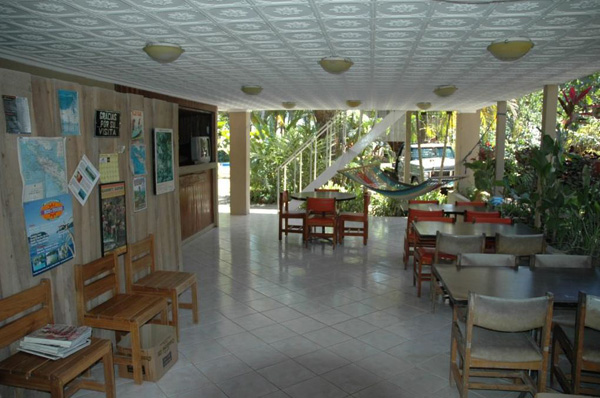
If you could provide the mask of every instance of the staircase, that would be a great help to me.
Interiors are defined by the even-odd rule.
[[[342,169],[365,149],[371,142],[385,134],[392,125],[400,119],[405,117],[405,111],[392,111],[386,116],[369,131],[362,135],[353,146],[348,148],[346,144],[348,129],[347,113],[343,110],[319,130],[315,136],[300,147],[277,168],[277,176],[278,198],[280,190],[287,190],[291,192],[311,191],[327,183],[338,171]],[[293,200],[290,204],[290,209],[296,209],[301,202]]]

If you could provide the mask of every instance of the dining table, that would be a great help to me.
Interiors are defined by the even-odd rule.
[[[599,267],[587,268],[541,268],[517,267],[519,268],[480,266],[458,267],[453,264],[433,264],[432,271],[435,277],[442,285],[452,304],[461,305],[467,305],[469,292],[496,297],[517,299],[543,296],[548,292],[553,293],[555,306],[573,306],[577,304],[579,290],[594,295],[600,295],[600,271]]]
[[[496,232],[505,235],[527,235],[538,234],[538,231],[528,225],[519,223],[511,224],[475,223],[458,221],[454,223],[432,222],[417,222],[414,223],[414,230],[417,238],[428,240],[436,237],[438,231],[443,233],[457,235],[477,235],[484,234],[487,239],[495,239]]]
[[[352,200],[356,198],[356,194],[351,192],[325,191],[307,191],[305,192],[291,193],[290,197],[297,200],[305,201],[309,198],[333,198],[336,202],[341,201],[345,201]]]

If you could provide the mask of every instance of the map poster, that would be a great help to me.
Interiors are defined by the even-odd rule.
[[[57,196],[68,193],[65,151],[65,138],[25,137],[18,137],[18,154],[20,170],[23,183],[22,201],[25,203],[36,200]]]
[[[34,276],[53,268],[74,258],[75,254],[72,200],[71,195],[67,193],[54,197],[32,201],[24,204],[24,211],[32,272]]]
[[[13,134],[31,134],[31,124],[28,100],[26,97],[19,97],[3,95],[2,97],[3,101],[4,111],[6,123],[6,132]]]
[[[100,173],[93,165],[84,154],[69,182],[68,186],[70,190],[82,206],[83,204],[84,206],[91,192],[100,178]]]
[[[118,182],[108,184],[101,184],[99,189],[100,193],[101,232],[102,238],[102,256],[116,250],[119,255],[125,252],[127,243],[126,218],[125,182]]]
[[[131,115],[131,139],[136,140],[143,139],[144,128],[143,121],[143,111],[132,110]]]
[[[146,147],[143,139],[138,139],[140,140],[131,141],[130,152],[130,164],[132,172],[134,176],[142,175],[146,175]]]
[[[174,176],[174,162],[173,139],[173,129],[154,128],[154,169],[155,177],[154,182],[155,194],[157,195],[174,191],[175,187]]]
[[[100,110],[96,110],[95,121],[95,135],[99,137],[119,137],[120,121],[120,113],[115,111]]]
[[[146,183],[146,177],[134,177],[133,181],[134,203],[134,212],[138,212],[147,209]]]
[[[63,90],[58,90],[58,98],[62,136],[73,135],[80,135],[80,125],[79,110],[78,95],[77,91]]]

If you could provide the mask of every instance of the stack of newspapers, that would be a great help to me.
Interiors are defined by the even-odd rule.
[[[48,324],[42,328],[24,337],[20,342],[18,350],[54,360],[64,358],[85,347],[90,345],[90,341],[92,329],[87,326],[76,326],[57,324]]]

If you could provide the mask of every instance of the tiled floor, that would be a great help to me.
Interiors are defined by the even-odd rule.
[[[185,270],[195,272],[199,281],[201,320],[197,326],[192,323],[189,311],[182,311],[183,322],[178,363],[157,383],[146,382],[135,386],[131,380],[117,379],[117,397],[238,398],[269,397],[319,398],[356,397],[366,398],[393,397],[457,397],[456,388],[448,385],[451,312],[447,306],[438,306],[436,313],[431,313],[427,286],[422,298],[417,298],[410,270],[404,270],[401,264],[405,218],[371,218],[369,244],[364,248],[361,238],[349,238],[334,250],[330,243],[312,242],[307,249],[301,244],[301,235],[290,235],[281,242],[277,240],[277,214],[252,214],[248,216],[220,215],[220,226],[183,246]],[[470,393],[474,397],[512,397],[517,395],[503,392]]]

